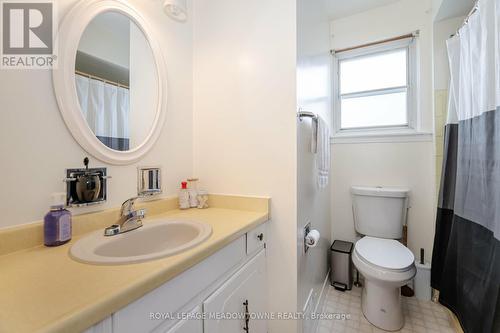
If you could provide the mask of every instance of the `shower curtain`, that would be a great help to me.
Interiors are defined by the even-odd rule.
[[[129,89],[106,83],[102,81],[90,78],[77,74],[76,79],[77,93],[80,103],[81,110],[90,128],[101,142],[110,148],[117,150],[124,151],[129,150],[130,137],[129,136]]]
[[[433,253],[431,282],[432,287],[439,290],[439,301],[457,315],[465,332],[471,333],[488,332],[500,332],[500,121],[500,0],[480,0],[476,12],[468,19],[468,24],[461,28],[458,34],[447,41],[451,77],[447,124],[445,128],[444,158]]]

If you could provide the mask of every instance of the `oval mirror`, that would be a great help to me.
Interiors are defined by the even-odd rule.
[[[58,67],[53,73],[54,85],[59,106],[64,119],[73,136],[84,149],[99,159],[112,164],[128,164],[137,161],[151,148],[159,135],[163,123],[166,104],[164,62],[158,45],[146,23],[139,14],[125,2],[113,0],[104,2],[97,0],[85,0],[72,9],[61,24],[59,41],[60,55]]]

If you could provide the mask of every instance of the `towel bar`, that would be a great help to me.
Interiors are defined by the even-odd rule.
[[[317,114],[314,113],[309,111],[302,111],[300,108],[297,114],[297,115],[300,121],[302,121],[302,118],[306,117],[311,118],[314,120],[317,120],[318,117]]]
[[[303,118],[311,118],[312,120],[312,134],[311,147],[311,151],[314,155],[315,154],[317,153],[318,145],[317,139],[318,127],[318,115],[312,112],[308,111],[303,111],[300,107],[297,113],[297,116],[302,123]]]

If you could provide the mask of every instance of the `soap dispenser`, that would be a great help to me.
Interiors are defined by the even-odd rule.
[[[179,208],[182,209],[188,209],[190,208],[189,193],[187,187],[187,182],[182,182],[181,184],[181,188],[179,192]]]
[[[71,212],[65,209],[66,197],[66,193],[54,193],[52,196],[52,203],[50,207],[50,211],[44,216],[44,244],[49,247],[62,245],[71,240],[72,234],[72,229]]]
[[[193,208],[198,207],[199,202],[198,201],[198,192],[197,185],[198,179],[196,178],[189,178],[191,179],[187,179],[188,184],[188,188],[190,207]]]

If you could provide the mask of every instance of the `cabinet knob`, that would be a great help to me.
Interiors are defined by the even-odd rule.
[[[259,233],[261,234],[257,235],[257,238],[261,241],[263,241],[264,237],[263,233]]]

